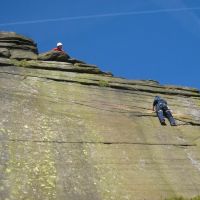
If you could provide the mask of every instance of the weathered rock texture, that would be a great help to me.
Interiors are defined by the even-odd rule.
[[[47,61],[54,61],[67,62],[70,57],[67,53],[63,52],[57,51],[52,50],[52,51],[47,52],[40,54],[39,53],[38,60]]]
[[[21,59],[33,60],[37,59],[37,54],[38,52],[36,43],[34,43],[34,41],[21,35],[19,35],[13,32],[0,32],[0,57],[10,58],[14,59],[23,60]]]
[[[95,66],[87,65],[78,66],[68,63],[46,61],[18,61],[4,58],[0,58],[0,195],[1,199],[20,200],[24,199],[35,200],[117,200],[159,200],[169,197],[179,195],[187,197],[192,197],[200,194],[200,94],[198,90],[185,87],[163,86],[154,81],[135,81],[112,77],[108,77]],[[168,101],[179,126],[172,128],[169,124],[165,127],[161,126],[155,114],[151,112],[152,102],[155,95],[160,95]]]

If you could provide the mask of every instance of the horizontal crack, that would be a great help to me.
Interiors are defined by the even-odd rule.
[[[1,73],[3,73],[11,75],[18,75],[24,77],[24,76],[29,77],[40,78],[48,80],[51,80],[59,82],[67,82],[78,83],[83,85],[87,85],[100,86],[97,84],[93,83],[81,82],[69,80],[57,79],[45,77],[34,76],[28,75],[17,74],[13,73],[5,72],[0,72]],[[101,108],[101,110],[110,111],[108,112],[125,113],[129,113],[132,115],[130,116],[141,117],[156,117],[155,115],[147,113],[145,114],[141,113],[140,115],[140,113],[136,113],[129,111],[118,111],[114,110],[104,109]],[[200,126],[200,123],[189,121],[184,120],[176,117],[175,119],[185,123],[186,124],[179,124],[178,126],[190,125],[193,126]],[[98,109],[100,108],[93,107],[93,106],[80,103],[76,103],[78,102],[75,103],[80,105],[94,108]]]
[[[24,142],[41,143],[49,143],[66,144],[97,144],[114,145],[139,145],[156,146],[176,146],[183,147],[192,146],[196,146],[196,144],[190,143],[184,143],[180,144],[174,143],[153,143],[135,142],[111,142],[107,141],[103,142],[83,141],[68,141],[50,140],[36,140],[18,139],[8,139],[3,141],[18,142]]]
[[[83,73],[94,74],[105,74],[104,72],[98,71],[97,72],[97,68],[92,68],[88,69],[80,68],[75,67],[70,69],[71,68],[64,68],[50,67],[34,66],[27,66],[27,68],[34,69],[39,69],[53,71],[60,71],[64,72],[62,71],[69,72]]]
[[[175,119],[185,123],[186,124],[182,124],[178,126],[185,125],[196,126],[200,126],[200,123],[196,122],[188,121],[178,118],[175,118]]]
[[[133,88],[128,86],[124,86],[116,85],[109,84],[109,86],[104,86],[106,87],[114,89],[126,90],[131,91],[136,91],[152,93],[156,93],[172,95],[178,96],[189,97],[200,97],[200,94],[188,94],[180,93],[165,91],[156,91],[148,89],[137,88]],[[0,72],[1,73],[5,73],[13,75],[17,75],[21,76],[32,77],[42,78],[48,80],[50,80],[58,82],[65,82],[78,83],[84,85],[99,86],[99,83],[86,82],[82,82],[74,80],[59,79],[55,78],[35,76],[33,76],[26,74],[25,75],[14,73],[4,72]]]

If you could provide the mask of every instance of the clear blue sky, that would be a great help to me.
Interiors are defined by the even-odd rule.
[[[66,51],[73,57],[80,59],[92,64],[95,64],[105,71],[112,71],[114,75],[130,79],[151,79],[159,81],[162,84],[178,85],[195,87],[200,89],[200,83],[199,79],[200,73],[200,0],[91,0],[37,0],[31,1],[23,0],[13,1],[1,1],[0,24],[0,31],[14,31],[32,38],[36,41],[40,52],[48,51],[54,47],[57,42],[62,42]],[[41,23],[28,23],[37,20],[56,19],[65,18],[69,20],[48,21]],[[8,23],[29,21],[27,23],[10,25]],[[187,10],[178,10],[181,8],[198,8]],[[105,14],[112,14],[109,16],[102,16]],[[67,17],[78,17],[77,19],[71,18]],[[92,16],[90,17],[80,17],[81,16]]]

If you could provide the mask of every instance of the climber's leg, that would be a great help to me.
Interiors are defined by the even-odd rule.
[[[162,111],[161,109],[157,111],[157,115],[161,124],[162,125],[166,125],[163,113],[163,109]]]
[[[172,126],[176,126],[176,122],[175,121],[170,110],[167,110],[166,109],[165,114],[169,121],[171,125]]]

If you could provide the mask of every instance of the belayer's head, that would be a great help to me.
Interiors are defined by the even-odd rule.
[[[63,44],[60,42],[57,43],[57,48],[61,50],[62,50]]]
[[[161,99],[160,96],[155,96],[154,101],[159,101]]]

